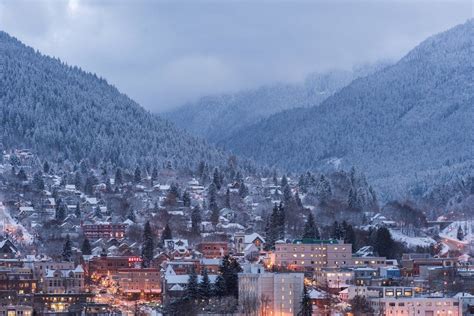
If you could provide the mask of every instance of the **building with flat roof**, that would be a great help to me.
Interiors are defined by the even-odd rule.
[[[255,313],[259,315],[295,315],[300,311],[304,282],[304,274],[300,273],[272,273],[264,272],[263,268],[257,268],[253,267],[249,272],[239,273],[239,308],[244,313]]]
[[[277,242],[275,246],[274,258],[272,264],[278,267],[282,267],[291,270],[301,272],[312,272],[317,271],[327,267],[344,267],[352,265],[352,244],[344,244],[342,241],[334,240],[297,239],[291,243]]]
[[[119,292],[131,298],[144,297],[153,297],[161,295],[161,281],[160,270],[153,268],[126,268],[124,269],[119,269],[116,278],[119,288]]]

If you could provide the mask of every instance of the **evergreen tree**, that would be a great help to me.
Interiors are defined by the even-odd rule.
[[[199,235],[200,233],[200,228],[202,220],[201,215],[201,211],[198,205],[197,207],[194,207],[192,213],[191,212],[191,217],[192,233],[195,235]]]
[[[278,239],[284,239],[285,237],[286,217],[285,213],[285,209],[283,205],[284,204],[280,202],[278,209],[277,222],[276,222],[278,229]]]
[[[152,182],[152,186],[154,183],[154,182],[158,180],[158,170],[155,166],[152,171],[151,180]]]
[[[199,297],[198,277],[195,270],[193,266],[189,275],[188,283],[186,287],[186,298],[187,298],[191,300],[195,300],[199,298]]]
[[[226,295],[226,286],[224,277],[220,274],[217,277],[215,282],[212,288],[212,292],[213,296],[221,297]]]
[[[273,172],[273,182],[274,186],[277,186],[278,184],[277,174],[275,170]]]
[[[94,214],[95,217],[99,219],[102,219],[103,217],[102,213],[100,209],[101,208],[97,206],[95,209]]]
[[[72,260],[72,242],[71,242],[69,234],[67,234],[65,243],[64,243],[62,255],[63,260],[68,262]]]
[[[464,239],[464,233],[462,228],[459,224],[457,232],[457,239],[461,241]]]
[[[202,161],[200,161],[198,165],[197,171],[197,175],[200,179],[203,175],[205,170],[205,163]]]
[[[299,314],[298,312],[298,315],[303,316],[310,316],[313,314],[313,310],[311,301],[306,285],[303,285],[303,292],[301,304],[301,310]]]
[[[81,210],[79,201],[76,205],[75,212],[75,214],[77,218],[81,218]]]
[[[183,203],[183,205],[186,207],[190,207],[191,205],[191,198],[188,192],[186,191],[185,190],[182,197]]]
[[[249,193],[249,191],[247,187],[243,181],[241,181],[239,187],[239,195],[241,198],[245,198]]]
[[[213,183],[218,191],[221,189],[221,179],[218,168],[215,168],[213,174]]]
[[[122,185],[123,183],[122,172],[120,168],[117,168],[115,175],[115,180],[114,184],[118,186]]]
[[[270,250],[278,239],[279,237],[279,209],[277,205],[275,204],[272,211],[271,215],[268,217],[265,229],[266,244],[265,245],[266,250]]]
[[[45,186],[43,178],[43,175],[41,171],[37,171],[39,172],[35,172],[33,176],[33,184],[36,190],[40,191],[44,190]]]
[[[306,221],[302,238],[318,239],[320,238],[319,233],[319,231],[315,223],[313,214],[310,212]]]
[[[56,206],[55,219],[58,221],[63,221],[66,217],[66,208],[64,204],[60,201],[59,200]]]
[[[352,248],[354,251],[355,247],[354,249],[356,242],[356,236],[352,225],[347,225],[347,226],[344,232],[344,243],[348,244],[352,244]]]
[[[225,207],[227,208],[231,208],[230,201],[230,191],[229,187],[226,191],[225,202]]]
[[[321,176],[316,188],[316,194],[321,205],[325,205],[331,197],[332,195],[332,191],[330,183],[324,175],[321,175]]]
[[[94,185],[94,178],[92,177],[87,177],[86,180],[86,182],[84,186],[84,192],[88,195],[93,195],[94,191],[93,187]]]
[[[283,187],[283,195],[286,206],[287,205],[289,204],[293,197],[292,194],[291,189],[288,184]]]
[[[348,197],[348,205],[350,209],[355,210],[359,208],[359,204],[358,202],[359,200],[357,194],[357,190],[356,190],[351,186]]]
[[[79,172],[75,172],[74,180],[74,184],[76,189],[79,190],[83,187],[82,178],[81,174]]]
[[[47,161],[45,161],[43,165],[43,172],[46,174],[48,174],[50,170],[50,167]]]
[[[219,218],[219,212],[217,202],[216,191],[216,187],[214,183],[210,183],[208,191],[209,195],[209,207],[212,213],[211,214],[211,221],[215,226],[218,222]]]
[[[288,184],[288,181],[286,175],[283,175],[281,181],[280,185],[282,188]]]
[[[130,210],[127,216],[127,219],[131,220],[132,222],[136,222],[136,216],[134,211],[132,210],[134,209],[130,209]]]
[[[164,240],[172,239],[172,232],[170,227],[167,223],[162,233],[161,240],[161,244],[164,245]]]
[[[344,236],[343,235],[342,229],[338,222],[336,220],[333,224],[331,231],[331,235],[333,239],[341,240]]]
[[[149,267],[152,260],[153,260],[153,256],[154,244],[153,235],[149,221],[147,221],[144,226],[143,241],[142,248],[142,252],[141,256],[142,260],[142,266],[145,267]]]
[[[202,300],[203,299],[207,301],[210,298],[212,294],[212,290],[210,280],[208,274],[207,268],[205,267],[204,266],[201,273],[202,279],[198,286],[199,296]]]
[[[140,183],[142,179],[141,172],[140,168],[137,166],[134,173],[134,182],[136,183]]]
[[[106,191],[107,193],[111,193],[113,192],[113,188],[111,182],[109,178],[107,178],[106,181]]]
[[[17,175],[17,178],[21,181],[27,181],[28,179],[26,174],[23,168],[21,168]]]
[[[218,224],[219,222],[220,213],[218,208],[212,208],[211,211],[211,215],[210,220],[211,222],[214,226]]]
[[[91,255],[92,251],[92,248],[90,243],[88,239],[86,238],[85,238],[82,245],[81,250],[83,255]]]
[[[394,240],[392,238],[390,231],[385,227],[381,227],[376,231],[375,238],[374,251],[379,254],[377,255],[383,256],[389,258],[393,258],[395,255],[395,250],[396,245]]]
[[[295,201],[297,206],[301,208],[303,207],[303,205],[300,197],[298,192],[296,192],[295,195]]]
[[[227,255],[223,257],[219,270],[219,271],[225,281],[226,295],[232,295],[238,298],[238,275],[242,270],[239,264],[235,258],[234,258]]]

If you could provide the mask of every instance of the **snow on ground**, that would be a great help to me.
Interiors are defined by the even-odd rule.
[[[12,218],[10,214],[5,208],[0,201],[0,232],[8,233],[13,239],[21,243],[30,244],[33,242],[33,237],[27,230],[24,226],[18,223]]]
[[[442,231],[439,234],[442,238],[454,240],[460,243],[464,243],[466,244],[473,240],[474,238],[474,220],[471,220],[467,221],[456,221],[452,223],[448,226]],[[461,241],[458,240],[457,235],[459,227],[462,229],[464,236],[463,240]]]
[[[394,240],[404,243],[407,247],[412,248],[414,248],[418,246],[423,247],[428,247],[434,244],[436,244],[436,241],[430,237],[413,237],[403,234],[400,230],[396,229],[390,229],[390,232]]]

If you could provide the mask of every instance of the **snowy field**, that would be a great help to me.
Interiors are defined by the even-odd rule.
[[[434,244],[436,244],[436,242],[433,238],[429,237],[412,237],[404,234],[399,230],[394,229],[390,229],[390,232],[394,240],[404,243],[407,247],[414,248],[418,246],[423,247],[428,247]]]

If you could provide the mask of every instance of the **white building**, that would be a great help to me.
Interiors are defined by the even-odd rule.
[[[435,316],[462,316],[462,306],[460,298],[456,297],[430,296],[422,296],[415,295],[415,289],[412,287],[403,287],[399,286],[393,287],[358,287],[352,286],[348,288],[348,300],[352,299],[356,295],[365,296],[374,310],[374,315],[412,315]]]
[[[301,299],[304,283],[304,274],[300,273],[272,273],[264,272],[263,268],[258,266],[251,266],[243,273],[239,273],[239,306],[242,311],[247,314],[262,315],[295,315],[299,312],[301,305]]]

